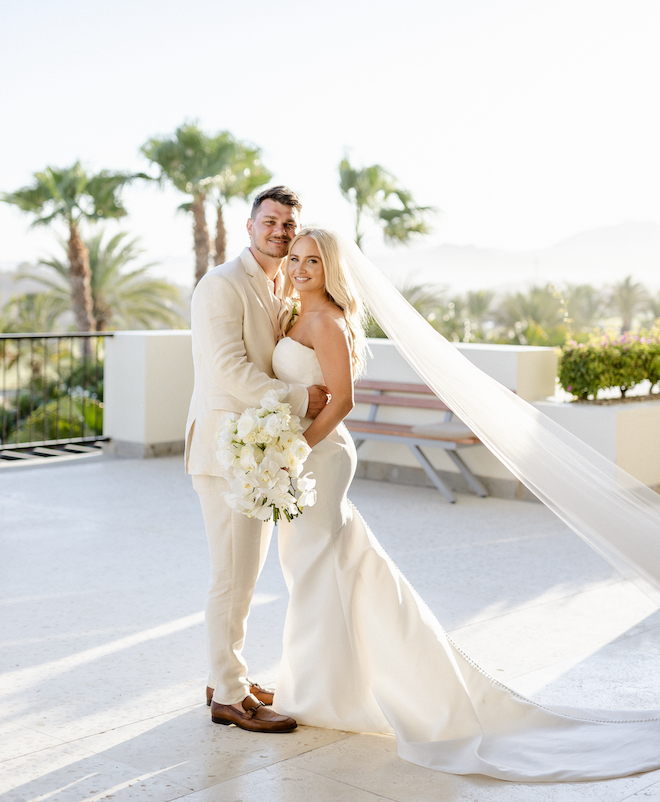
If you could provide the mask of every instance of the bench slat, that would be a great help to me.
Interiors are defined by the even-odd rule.
[[[372,390],[393,391],[408,393],[416,393],[426,395],[434,395],[433,391],[424,384],[420,384],[392,382],[369,380],[359,380],[355,386],[357,390],[366,389]]]
[[[450,409],[439,399],[435,397],[431,398],[421,398],[387,395],[379,395],[372,393],[361,393],[357,392],[354,397],[355,403],[374,404],[379,406],[384,405],[395,406],[407,408],[422,408],[442,410]]]
[[[347,419],[345,422],[349,431],[359,433],[385,434],[427,440],[447,441],[472,445],[477,444],[480,442],[477,436],[462,438],[445,437],[427,434],[421,435],[412,432],[413,427],[409,425],[391,423],[377,422]]]

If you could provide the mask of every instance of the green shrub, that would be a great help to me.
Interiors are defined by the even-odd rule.
[[[564,389],[583,400],[596,397],[599,390],[619,388],[623,397],[631,388],[648,379],[653,387],[660,382],[660,326],[651,330],[633,334],[628,332],[618,337],[600,333],[592,335],[587,342],[581,343],[571,340],[563,347],[559,370],[559,382]]]

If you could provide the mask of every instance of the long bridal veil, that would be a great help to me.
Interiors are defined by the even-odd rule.
[[[353,243],[339,237],[352,276],[371,313],[405,359],[423,380],[478,436],[484,445],[525,485],[560,518],[625,576],[660,604],[660,496],[473,365],[420,315]]]

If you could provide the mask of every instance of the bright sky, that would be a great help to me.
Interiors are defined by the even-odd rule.
[[[48,165],[67,166],[79,158],[90,169],[146,170],[137,148],[151,135],[171,133],[183,120],[197,119],[209,133],[225,129],[264,148],[264,164],[303,197],[305,220],[350,233],[350,212],[337,187],[337,165],[346,147],[357,164],[381,163],[414,193],[418,202],[441,208],[433,241],[513,249],[544,247],[580,231],[631,220],[660,221],[660,46],[660,2],[649,0],[297,0],[285,2],[209,0],[0,0],[0,99],[2,158],[0,190],[10,191],[30,182],[32,173]],[[134,186],[124,196],[131,216],[120,225],[141,238],[149,259],[167,261],[167,276],[188,285],[193,273],[191,222],[175,209],[184,197],[152,187]],[[57,248],[47,230],[28,230],[29,218],[0,203],[0,262],[32,260]],[[229,210],[229,255],[244,246],[245,205]],[[367,240],[367,251],[376,254],[384,249],[375,233]]]

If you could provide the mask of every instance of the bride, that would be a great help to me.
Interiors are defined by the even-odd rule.
[[[612,712],[541,706],[526,699],[488,675],[453,643],[435,618],[384,551],[346,495],[357,465],[354,443],[342,421],[353,406],[353,382],[363,366],[366,344],[363,327],[365,297],[383,325],[389,314],[398,345],[422,377],[466,420],[511,469],[518,473],[539,496],[602,553],[637,579],[643,568],[634,559],[645,542],[635,538],[627,554],[611,527],[612,509],[604,526],[583,523],[584,490],[574,499],[563,484],[573,468],[565,448],[579,449],[576,458],[586,482],[596,477],[616,503],[622,498],[627,521],[637,512],[657,541],[660,507],[626,477],[604,471],[599,457],[584,452],[530,412],[523,412],[517,429],[532,428],[542,459],[521,447],[512,455],[502,450],[496,425],[488,422],[488,414],[463,406],[470,381],[483,381],[469,368],[454,362],[455,349],[438,338],[438,363],[428,368],[428,344],[420,349],[418,323],[414,313],[361,257],[329,231],[306,228],[290,243],[284,290],[289,300],[272,363],[277,377],[288,383],[327,385],[332,398],[314,422],[306,421],[305,436],[313,449],[304,467],[317,479],[318,502],[295,520],[279,522],[279,553],[290,597],[285,625],[283,654],[275,701],[277,709],[308,725],[354,731],[395,734],[400,757],[426,767],[457,774],[478,773],[505,780],[551,782],[613,778],[660,767],[660,712]],[[502,413],[509,401],[497,398],[499,384],[480,403]],[[559,441],[552,455],[547,450],[546,435]],[[640,556],[655,560],[654,543]],[[610,485],[620,487],[619,497]],[[441,376],[426,375],[436,369]]]

